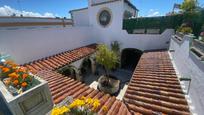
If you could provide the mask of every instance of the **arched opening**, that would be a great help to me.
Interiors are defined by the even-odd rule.
[[[75,70],[77,70],[74,66],[66,65],[68,66],[64,66],[64,67],[59,69],[58,72],[63,75],[67,76],[71,78],[76,79],[77,75],[77,71]]]
[[[124,69],[126,69],[134,71],[135,68],[138,63],[143,52],[141,50],[130,48],[126,49],[125,48],[122,52],[121,59],[121,67]]]
[[[89,58],[85,58],[81,64],[80,68],[80,72],[81,76],[85,76],[91,74],[92,70],[92,64],[90,59]]]

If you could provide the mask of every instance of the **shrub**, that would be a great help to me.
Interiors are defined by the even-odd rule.
[[[136,29],[152,29],[157,28],[155,29],[160,29],[161,34],[165,29],[169,28],[173,28],[174,29],[178,27],[182,24],[183,20],[183,15],[174,15],[172,16],[168,16],[152,17],[146,17],[131,19],[125,19],[123,22],[123,29],[127,30],[128,33],[133,33],[133,30]]]
[[[191,12],[195,10],[197,6],[197,4],[198,4],[196,0],[183,0],[185,1],[181,4],[180,8],[185,12]]]
[[[113,41],[111,44],[111,50],[118,54],[119,54],[120,50],[120,45],[118,41]]]
[[[182,27],[182,26],[177,29],[178,32],[182,32],[184,34],[189,34],[193,32],[193,31],[191,27]]]
[[[105,69],[106,75],[108,75],[108,70],[114,69],[116,66],[118,62],[118,58],[115,52],[110,50],[106,45],[99,45],[97,48],[96,58],[96,62],[97,62],[102,65]]]

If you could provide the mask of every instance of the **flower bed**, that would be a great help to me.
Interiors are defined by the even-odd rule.
[[[98,99],[86,98],[82,96],[80,99],[77,99],[73,101],[74,100],[70,97],[67,98],[69,98],[67,102],[64,103],[53,108],[52,112],[51,110],[51,115],[93,115],[97,114],[96,110],[100,107],[100,101]],[[103,106],[102,109],[103,111],[107,111],[107,107],[105,106]]]
[[[0,63],[0,78],[1,80],[4,84],[10,93],[14,96],[15,96],[22,93],[27,90],[28,90],[33,87],[41,83],[38,80],[34,79],[33,75],[29,72],[27,68],[23,67],[20,66],[16,64],[12,61],[8,61],[8,60]]]
[[[12,61],[5,61],[3,58],[0,63],[0,93],[2,93],[2,97],[1,95],[0,98],[2,98],[6,101],[5,105],[9,108],[13,115],[41,115],[45,114],[51,110],[53,106],[53,103],[50,91],[48,85],[48,83],[39,77],[30,73],[27,68],[20,66],[16,64]]]

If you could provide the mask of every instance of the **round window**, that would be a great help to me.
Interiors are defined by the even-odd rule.
[[[105,27],[106,26],[111,22],[111,13],[107,10],[102,10],[99,14],[98,20],[100,24],[101,25]]]

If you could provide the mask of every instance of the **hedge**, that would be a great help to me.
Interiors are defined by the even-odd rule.
[[[166,29],[171,28],[176,30],[182,23],[188,21],[186,20],[191,20],[193,33],[195,36],[199,36],[200,32],[204,30],[202,30],[202,25],[204,25],[204,9],[201,9],[201,10],[191,16],[191,14],[176,15],[170,16],[152,17],[137,18],[131,19],[125,19],[123,22],[123,29],[127,30],[128,33],[132,34],[134,29],[160,29],[160,33],[161,33]]]
[[[123,29],[127,30],[127,32],[131,34],[131,32],[132,34],[134,29],[160,29],[160,33],[162,33],[165,29],[169,28],[173,28],[176,29],[182,24],[183,20],[183,15],[176,15],[172,16],[168,16],[154,17],[137,18],[131,19],[125,19],[123,22]]]

